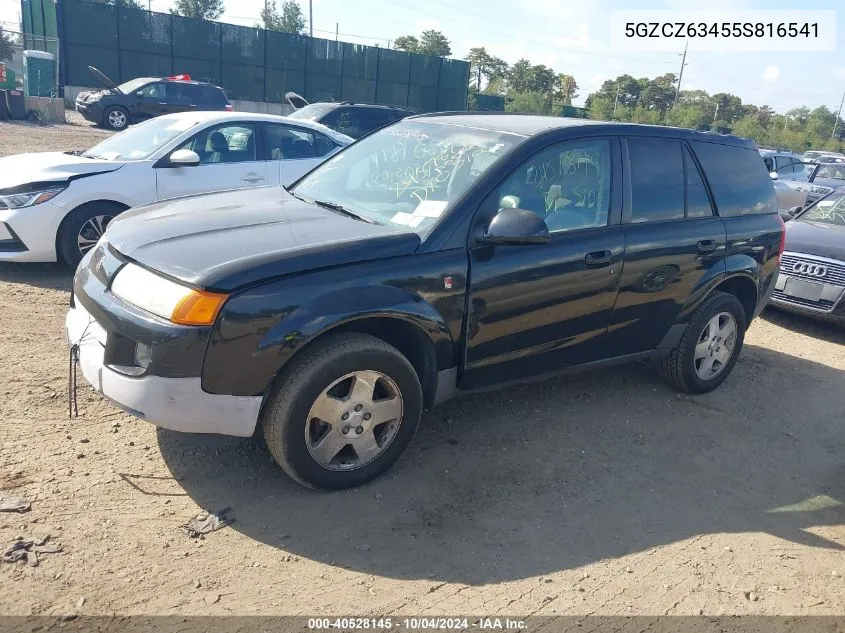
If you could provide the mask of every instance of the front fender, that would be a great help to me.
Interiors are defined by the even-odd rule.
[[[432,304],[436,303],[448,311],[450,306],[463,306],[462,294],[437,298],[385,283],[364,283],[340,287],[326,283],[308,283],[308,279],[290,278],[263,285],[241,293],[227,301],[215,326],[205,358],[202,381],[203,389],[211,393],[239,395],[258,395],[263,393],[280,370],[296,352],[318,337],[334,329],[362,319],[375,318],[399,319],[415,326],[431,342],[438,371],[455,365],[454,320],[460,321],[463,312],[450,318]]]

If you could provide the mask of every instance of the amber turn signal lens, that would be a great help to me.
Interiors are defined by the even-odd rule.
[[[185,325],[209,325],[213,324],[228,295],[198,290],[191,290],[177,305],[172,314],[171,319],[174,323]]]

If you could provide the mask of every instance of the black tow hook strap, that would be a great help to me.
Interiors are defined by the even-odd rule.
[[[68,386],[68,410],[69,418],[78,417],[77,398],[77,369],[79,361],[79,344],[73,344],[70,348],[69,363]]]

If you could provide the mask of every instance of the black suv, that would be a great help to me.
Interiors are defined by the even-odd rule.
[[[521,115],[448,113],[410,117],[352,144],[290,187],[234,191],[163,202],[123,213],[110,224],[102,242],[83,259],[76,273],[67,328],[86,380],[127,411],[160,426],[180,431],[249,436],[260,429],[275,459],[295,480],[312,487],[343,488],[366,482],[388,468],[408,446],[424,410],[458,393],[571,368],[651,358],[677,390],[706,393],[726,380],[740,355],[746,329],[765,305],[776,282],[785,233],[771,180],[751,140],[673,128]]]
[[[106,89],[99,91],[85,91],[78,94],[75,104],[76,110],[88,121],[119,131],[126,128],[130,123],[162,115],[186,111],[231,111],[232,107],[222,88],[209,83],[193,81],[186,75],[157,78],[139,78],[117,85],[95,67],[88,68],[103,84]]]
[[[378,129],[411,115],[417,114],[418,110],[396,106],[347,102],[320,102],[307,105],[293,112],[290,117],[318,122],[337,131],[356,139],[360,138]]]

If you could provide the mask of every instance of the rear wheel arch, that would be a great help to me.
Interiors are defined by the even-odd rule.
[[[733,295],[739,300],[743,307],[746,317],[745,321],[746,329],[750,324],[753,316],[756,309],[759,295],[758,287],[754,280],[746,275],[738,274],[729,277],[718,284],[710,294],[718,291]]]

